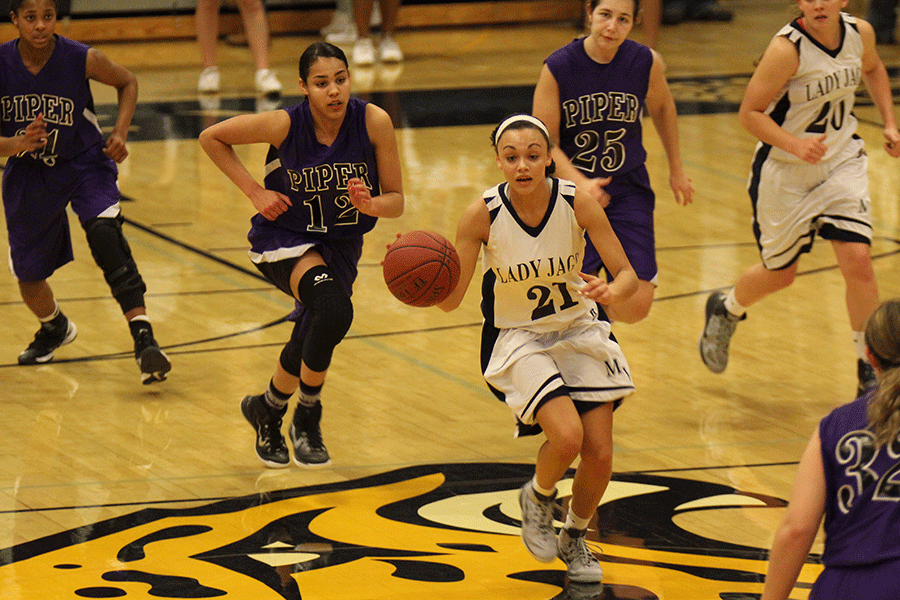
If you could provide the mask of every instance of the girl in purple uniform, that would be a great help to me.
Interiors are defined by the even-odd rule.
[[[650,115],[668,157],[671,187],[679,204],[690,204],[694,190],[684,171],[679,150],[676,107],[664,76],[662,59],[656,52],[627,38],[639,10],[639,0],[590,0],[588,16],[590,33],[557,50],[545,62],[534,94],[533,114],[546,124],[551,134],[552,152],[559,177],[573,181],[601,203],[640,280],[638,292],[628,302],[606,308],[611,320],[632,323],[647,317],[653,300],[657,279],[653,215],[655,200],[645,165],[646,152],[642,144],[641,114],[645,108]],[[604,265],[588,240],[583,269],[588,273],[598,273]]]
[[[853,402],[836,409],[821,421],[800,461],[790,502],[773,542],[762,600],[786,600],[793,589],[824,515],[825,544],[822,559],[825,568],[816,581],[809,595],[809,600],[895,600],[900,597],[900,442],[900,298],[883,303],[868,319],[865,329],[866,355],[876,373],[877,385]]]
[[[321,466],[331,462],[320,432],[321,410],[320,394],[334,349],[350,328],[353,312],[350,296],[365,233],[373,228],[378,217],[397,218],[405,208],[398,148],[391,119],[383,109],[350,96],[350,75],[345,54],[338,47],[319,41],[306,48],[299,62],[300,87],[308,100],[283,110],[234,117],[207,128],[200,136],[201,145],[213,161],[247,196],[259,213],[252,218],[249,236],[251,260],[274,285],[295,299],[294,330],[277,363],[275,372],[264,394],[244,397],[241,411],[257,432],[256,454],[269,467],[285,467],[291,462],[280,426],[292,393],[299,388],[299,400],[290,429],[295,461],[300,466]],[[267,142],[270,146],[263,186],[251,175],[235,153],[233,145]]]
[[[169,360],[156,343],[144,304],[145,287],[122,231],[116,163],[122,162],[128,154],[125,143],[137,99],[137,82],[133,74],[97,50],[55,34],[56,6],[55,0],[11,0],[10,17],[20,37],[0,46],[0,156],[9,157],[3,173],[2,191],[10,248],[10,263],[25,303],[42,323],[32,343],[17,357],[20,365],[50,362],[56,349],[76,338],[76,325],[61,313],[47,280],[53,272],[73,259],[66,207],[70,204],[84,228],[88,244],[129,324],[134,341],[134,350],[144,384],[163,380],[170,369]],[[118,89],[118,118],[108,139],[104,139],[96,117],[89,83],[91,79]]]

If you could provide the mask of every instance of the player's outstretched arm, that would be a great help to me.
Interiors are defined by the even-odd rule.
[[[576,168],[568,157],[559,147],[560,141],[561,121],[560,98],[558,83],[545,63],[542,70],[534,92],[532,114],[543,122],[548,128],[551,144],[550,153],[556,165],[556,176],[573,182],[591,196],[603,206],[608,205],[611,199],[602,187],[609,183],[609,178],[590,178]]]
[[[654,51],[649,80],[648,90],[645,102],[648,110],[661,141],[668,160],[670,176],[670,185],[677,203],[681,205],[687,205],[692,203],[694,190],[690,178],[685,174],[680,149],[676,105],[665,77],[663,64],[660,55]]]
[[[286,111],[280,110],[270,112],[249,115],[240,115],[215,124],[205,129],[199,136],[200,145],[218,168],[248,197],[256,210],[268,220],[273,220],[288,209],[291,204],[287,197],[274,191],[265,189],[249,172],[232,147],[238,145],[260,143],[267,143],[278,148],[286,138],[290,124],[290,117]]]

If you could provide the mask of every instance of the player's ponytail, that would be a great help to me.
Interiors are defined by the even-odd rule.
[[[869,318],[865,330],[866,344],[877,364],[878,384],[871,397],[868,408],[869,427],[876,436],[876,442],[879,446],[891,442],[900,435],[900,298],[884,302]]]

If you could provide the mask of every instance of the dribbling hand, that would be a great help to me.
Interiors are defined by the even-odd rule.
[[[396,234],[396,238],[391,242],[386,244],[386,250],[390,250],[394,243],[398,240],[403,236],[403,232],[397,232]],[[384,265],[384,263],[383,259],[380,264]]]

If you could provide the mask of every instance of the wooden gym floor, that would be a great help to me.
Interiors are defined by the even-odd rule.
[[[382,222],[368,235],[354,296],[356,319],[335,357],[324,392],[324,434],[333,464],[321,470],[266,470],[253,454],[253,433],[238,410],[242,395],[262,392],[289,331],[290,300],[260,278],[246,256],[250,204],[209,162],[195,140],[201,128],[221,117],[278,106],[253,96],[248,49],[219,46],[224,92],[198,101],[195,89],[200,61],[193,41],[98,45],[140,78],[141,101],[120,178],[127,235],[148,288],[147,303],[159,339],[175,365],[167,383],[141,387],[126,327],[73,219],[76,260],[50,279],[63,310],[79,325],[79,337],[46,366],[19,368],[15,357],[30,341],[38,323],[20,301],[13,276],[0,277],[0,403],[0,594],[6,600],[92,598],[447,599],[652,598],[675,600],[759,598],[766,551],[790,490],[796,463],[819,418],[854,395],[855,366],[843,298],[843,283],[830,248],[821,241],[803,260],[794,286],[754,307],[735,335],[729,370],[716,376],[703,367],[696,348],[707,293],[730,283],[757,258],[745,185],[754,140],[737,124],[736,109],[756,57],[792,12],[786,0],[722,0],[738,14],[732,23],[690,23],[662,29],[660,46],[680,111],[681,152],[697,193],[694,206],[677,207],[670,194],[662,149],[649,121],[645,138],[657,201],[660,285],[652,312],[643,323],[613,327],[629,360],[638,390],[616,414],[614,476],[591,537],[606,570],[603,588],[565,586],[562,562],[543,565],[530,558],[519,540],[516,490],[531,474],[539,439],[512,439],[512,416],[484,387],[478,365],[479,323],[477,285],[457,312],[407,308],[388,295],[378,261],[395,232],[429,228],[452,237],[462,208],[500,178],[487,135],[510,110],[527,110],[543,58],[579,32],[572,23],[400,31],[406,61],[392,68],[353,69],[355,92],[390,110],[398,130],[408,204],[402,219]],[[875,235],[873,253],[883,299],[900,295],[900,211],[897,207],[898,165],[882,151],[877,112],[860,96],[860,135],[868,142]],[[314,36],[273,38],[272,61],[286,87],[282,105],[297,101],[296,60]],[[898,94],[900,48],[884,46],[881,51]],[[114,114],[111,90],[96,89],[98,111],[108,127]],[[820,566],[808,564],[792,597],[804,598]],[[265,147],[241,148],[242,156],[261,173]]]

